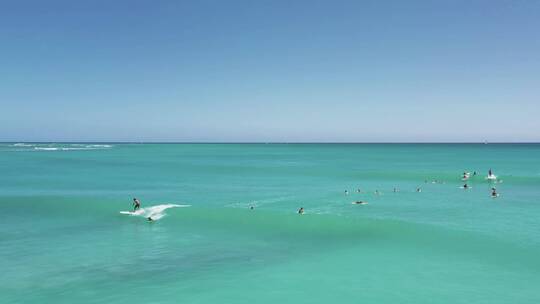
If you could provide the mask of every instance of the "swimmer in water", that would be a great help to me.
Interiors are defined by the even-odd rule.
[[[254,206],[250,206],[249,210],[250,208],[250,210],[254,210]]]
[[[135,211],[141,208],[139,207],[141,206],[140,202],[137,198],[133,198],[133,202],[134,210]]]
[[[493,174],[492,173],[492,169],[490,168],[488,172],[488,176],[492,176]]]
[[[464,184],[463,187],[463,189],[467,189],[470,187],[466,184]]]
[[[421,188],[419,186],[416,190],[416,192],[421,192]]]
[[[360,193],[361,193],[361,189],[357,189],[357,192]]]
[[[363,204],[367,204],[367,202],[361,201],[357,201],[353,203],[356,204],[361,204],[359,205]]]
[[[495,188],[492,188],[492,191],[491,196],[493,197],[497,197],[498,195]]]
[[[298,214],[303,214],[304,212],[304,208],[302,207],[298,210]]]
[[[154,220],[150,217],[148,217],[147,220],[151,222],[152,221]]]
[[[344,194],[345,192],[345,195],[347,195],[349,194],[348,190],[345,190]]]

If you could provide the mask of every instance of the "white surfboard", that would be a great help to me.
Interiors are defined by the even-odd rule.
[[[120,211],[121,214],[132,215],[140,215],[144,213],[144,210],[143,209],[139,209],[135,211]]]

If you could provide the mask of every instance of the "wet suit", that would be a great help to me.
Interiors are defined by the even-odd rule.
[[[133,202],[134,206],[134,211],[137,211],[135,210],[140,209],[140,202],[136,199],[134,199],[134,204]]]

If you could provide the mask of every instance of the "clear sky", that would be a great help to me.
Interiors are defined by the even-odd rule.
[[[540,1],[196,1],[45,1],[3,0],[0,4],[0,141],[235,141],[323,142],[456,141],[540,141]]]

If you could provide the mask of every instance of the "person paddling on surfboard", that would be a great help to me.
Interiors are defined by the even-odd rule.
[[[140,209],[140,202],[137,198],[133,198],[133,202],[134,210],[135,211],[139,209]]]

